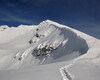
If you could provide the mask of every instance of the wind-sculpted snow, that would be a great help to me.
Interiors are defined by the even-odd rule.
[[[9,32],[7,35],[11,35],[10,30],[12,33],[13,29],[15,32],[13,32],[14,35],[8,37],[14,37],[12,38],[8,38],[10,39],[9,41],[5,43],[3,42],[0,46],[0,57],[3,57],[1,58],[0,59],[1,63],[0,67],[1,69],[5,68],[14,69],[28,66],[33,65],[43,64],[47,64],[51,63],[71,60],[81,55],[86,53],[88,50],[88,43],[87,45],[86,40],[77,35],[76,33],[66,27],[59,24],[54,23],[50,22],[48,21],[49,20],[45,21],[36,26],[25,26],[24,28],[24,25],[19,26],[17,30],[17,28],[10,28],[6,31],[5,30],[4,36],[2,32],[2,35],[5,41],[7,37],[5,36],[6,32]],[[22,34],[19,34],[20,33]],[[15,35],[17,36],[14,36]]]
[[[47,22],[44,22],[39,25],[44,28],[45,28],[45,30],[44,34],[45,33],[48,35],[44,36],[48,38],[44,41],[47,41],[43,43],[46,45],[53,45],[54,49],[58,49],[56,50],[51,54],[50,53],[49,62],[53,62],[65,60],[70,60],[78,56],[87,52],[88,48],[88,46],[85,40],[78,36],[72,31],[71,30],[64,27],[56,26],[58,25],[51,24]],[[46,31],[47,31],[49,30],[49,35]],[[72,55],[74,56],[71,56]]]
[[[99,73],[100,75],[100,40],[93,38],[93,37],[74,29],[64,25],[59,24],[55,22],[48,20],[42,22],[38,25],[21,25],[17,27],[0,26],[0,80],[99,80],[100,78]]]

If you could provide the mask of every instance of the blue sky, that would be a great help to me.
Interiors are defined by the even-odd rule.
[[[55,21],[59,23],[64,24],[73,28],[77,29],[93,36],[97,38],[100,38],[100,6],[100,0],[0,0],[0,25],[19,26],[17,25],[24,24],[38,24],[42,21],[48,19]]]

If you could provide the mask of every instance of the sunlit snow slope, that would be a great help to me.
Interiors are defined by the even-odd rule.
[[[49,20],[47,20],[42,22],[38,25],[21,25],[17,27],[0,26],[0,70],[5,70],[1,72],[0,73],[0,80],[34,80],[32,79],[37,80],[84,80],[83,78],[84,77],[85,73],[87,77],[84,79],[87,80],[91,80],[93,79],[89,77],[93,77],[94,80],[93,74],[87,70],[92,70],[93,67],[94,71],[98,71],[96,68],[100,69],[100,67],[96,65],[100,62],[100,49],[99,51],[100,45],[100,41],[88,35],[76,30],[71,28],[57,23]],[[82,75],[80,71],[85,71]],[[97,80],[99,79],[99,75],[98,77],[94,79]],[[95,66],[91,67],[92,63]],[[82,76],[80,77],[77,75],[81,75]],[[87,74],[90,74],[88,77]],[[99,70],[98,74],[100,72]],[[13,77],[11,76],[12,74],[13,76]],[[7,70],[9,71],[4,71]]]
[[[47,21],[43,21],[43,22],[36,26],[26,26],[22,25],[17,27],[19,28],[7,28],[3,30],[0,31],[0,69],[8,69],[8,68],[12,69],[16,68],[25,67],[31,65],[43,64],[48,63],[61,61],[65,61],[73,59],[87,52],[88,48],[88,43],[87,45],[86,40],[76,34],[76,33],[69,29],[65,27],[60,25],[54,24],[48,20]]]

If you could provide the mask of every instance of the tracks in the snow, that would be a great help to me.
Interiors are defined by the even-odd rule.
[[[73,77],[68,70],[72,65],[73,67],[74,62],[73,60],[73,62],[66,66],[60,68],[60,72],[62,77],[63,77],[63,80],[73,80]]]

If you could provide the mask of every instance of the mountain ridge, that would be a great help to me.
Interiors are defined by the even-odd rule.
[[[97,39],[84,33],[69,27],[50,20],[46,20],[37,25],[20,25],[19,27],[15,28],[16,27],[7,28],[2,31],[1,29],[0,34],[0,70],[4,71],[3,74],[5,77],[2,76],[2,72],[0,72],[0,76],[2,80],[7,80],[7,76],[8,78],[10,76],[9,80],[14,79],[12,80],[17,80],[21,79],[25,80],[33,80],[34,78],[37,80],[56,80],[64,78],[62,79],[65,80],[80,80],[80,78],[86,76],[87,73],[93,76],[94,72],[87,72],[87,70],[92,69],[96,71],[99,71],[96,69],[99,69],[100,55],[100,49],[99,51],[100,44],[100,40]],[[78,76],[80,71],[85,72],[83,73],[82,73],[81,77],[76,77]],[[84,78],[90,80],[92,79],[88,76]],[[98,75],[96,80],[100,79]],[[14,75],[12,78],[10,75],[10,74]],[[81,70],[80,68],[81,66],[82,68]],[[25,77],[26,75],[28,78]],[[25,76],[24,77],[20,77],[23,76]],[[59,71],[60,68],[60,73]],[[40,77],[43,76],[45,77]],[[7,75],[6,73],[7,71]],[[61,72],[61,76],[60,74]]]

